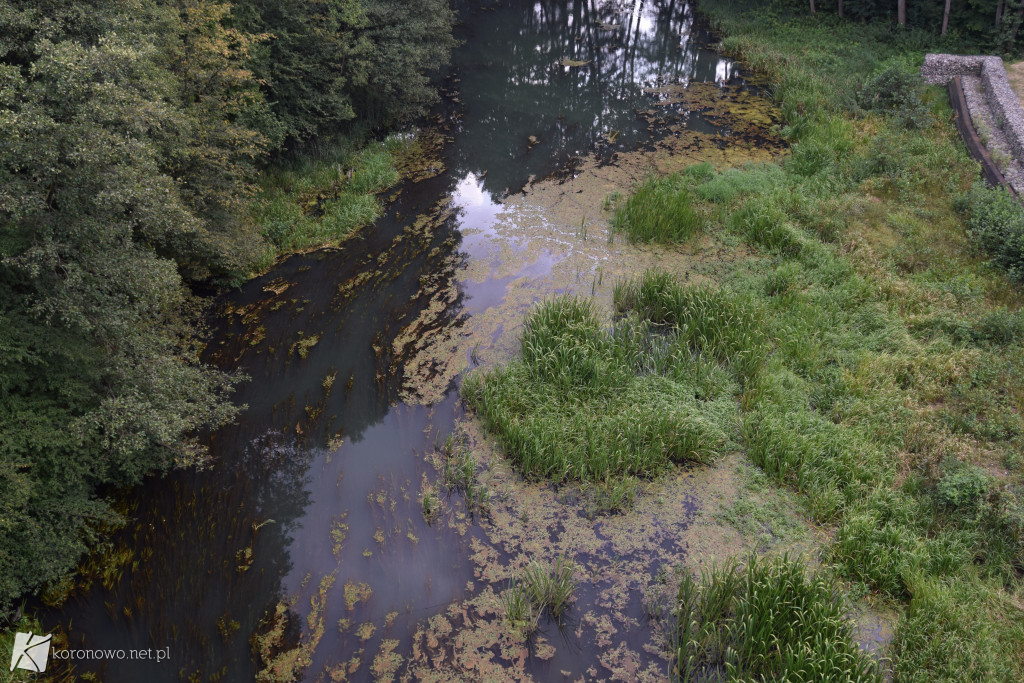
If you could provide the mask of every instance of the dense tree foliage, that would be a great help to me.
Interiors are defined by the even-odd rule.
[[[134,485],[148,474],[203,461],[205,454],[194,434],[230,420],[238,410],[228,401],[232,378],[201,363],[195,323],[199,306],[187,292],[189,281],[239,279],[264,247],[246,211],[257,174],[271,152],[289,138],[304,139],[365,119],[374,127],[393,124],[421,111],[434,95],[423,72],[445,60],[450,49],[452,16],[444,0],[403,3],[389,0],[241,1],[235,6],[214,0],[0,0],[0,339],[0,607],[65,575],[117,515],[98,493],[105,487]]]
[[[1024,22],[1024,0],[816,0],[785,0],[793,7],[801,6],[809,9],[810,13],[830,12],[855,22],[888,22],[922,32],[922,38],[927,39],[925,34],[948,35],[953,49],[967,51],[981,51],[1016,54],[1024,50],[1024,33],[1020,30]]]
[[[250,31],[269,31],[270,36],[251,63],[286,134],[299,141],[356,125],[375,128],[391,126],[419,114],[437,97],[427,73],[447,60],[454,43],[450,30],[455,17],[446,0],[325,0],[317,3],[300,0],[241,0],[238,9],[242,24]]]

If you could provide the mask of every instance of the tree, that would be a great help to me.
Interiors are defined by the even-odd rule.
[[[389,127],[421,114],[438,98],[430,83],[430,73],[446,62],[455,43],[451,31],[455,17],[446,0],[422,0],[415,2],[400,0],[364,0],[367,16],[367,25],[363,34],[373,47],[368,56],[368,77],[355,96],[356,110],[363,119],[375,126]]]
[[[98,525],[118,519],[108,503],[96,495],[101,485],[132,486],[147,474],[201,461],[205,453],[193,434],[231,419],[237,410],[227,399],[231,378],[199,363],[191,303],[175,261],[158,253],[162,248],[172,252],[206,234],[206,223],[192,211],[178,179],[165,172],[176,129],[189,119],[177,102],[178,80],[166,67],[166,56],[146,28],[168,19],[156,4],[126,2],[132,12],[114,2],[77,13],[72,3],[54,3],[45,16],[27,3],[0,2],[4,33],[20,38],[0,53],[0,435],[0,606],[65,574],[98,536]]]
[[[253,68],[262,83],[285,134],[296,140],[304,140],[337,128],[357,117],[351,95],[355,88],[365,85],[369,72],[367,57],[373,48],[366,36],[359,33],[367,24],[366,12],[357,0],[328,0],[313,3],[302,0],[250,0],[240,4],[238,12],[241,23],[248,31],[267,32],[268,40],[254,51]]]

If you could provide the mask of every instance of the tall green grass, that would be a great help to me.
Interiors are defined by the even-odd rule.
[[[537,629],[540,617],[546,612],[556,619],[560,619],[572,600],[576,586],[575,574],[577,565],[564,556],[559,556],[549,565],[533,559],[522,572],[520,577],[513,579],[501,598],[506,619],[513,630],[524,636],[529,636]]]
[[[683,243],[703,228],[703,215],[695,205],[687,186],[677,174],[666,177],[651,177],[639,185],[626,201],[617,206],[612,219],[612,226],[615,231],[624,233],[633,242]]]
[[[824,557],[845,577],[905,610],[890,655],[896,680],[1007,680],[1024,678],[1024,621],[1017,607],[1024,598],[1024,367],[1021,291],[985,259],[1017,278],[1019,217],[999,194],[972,187],[978,173],[954,130],[944,90],[921,86],[915,74],[926,43],[924,34],[803,15],[788,4],[738,1],[701,5],[725,35],[723,47],[769,77],[792,152],[778,164],[717,171],[703,164],[669,177],[648,179],[617,205],[614,226],[637,241],[680,242],[699,230],[737,234],[752,248],[752,260],[716,267],[717,284],[687,287],[656,271],[619,284],[614,292],[619,324],[602,327],[584,304],[528,327],[523,349],[533,373],[518,383],[477,401],[483,412],[512,408],[505,419],[486,416],[525,471],[566,480],[582,470],[558,459],[579,449],[580,436],[601,444],[588,425],[616,430],[601,415],[630,411],[630,401],[644,399],[651,415],[635,417],[650,435],[673,407],[671,390],[646,400],[654,377],[694,387],[709,376],[716,396],[730,382],[739,401],[740,436],[749,456],[774,481],[803,493],[810,518],[835,532]],[[678,666],[689,677],[768,677],[744,660],[780,662],[781,645],[769,654],[731,645],[718,660],[707,658],[721,644],[700,637]],[[843,660],[829,640],[788,657],[812,678],[828,675],[816,666]],[[656,472],[658,460],[647,446],[634,450],[644,468],[595,467],[602,477]],[[531,467],[530,450],[559,465]],[[675,407],[708,411],[681,394]],[[606,401],[611,385],[621,387],[622,404]],[[528,405],[551,419],[539,430]],[[797,596],[804,585],[795,580],[784,584]],[[588,418],[574,423],[566,404]],[[975,591],[980,604],[957,604]],[[475,393],[494,379],[475,378]],[[546,386],[542,401],[529,391]]]
[[[342,139],[318,147],[316,152],[285,161],[266,170],[261,177],[259,194],[252,205],[251,217],[271,247],[263,263],[254,265],[256,269],[267,266],[277,254],[295,252],[338,243],[359,228],[373,222],[380,214],[381,209],[376,194],[397,182],[399,178],[395,165],[395,157],[407,144],[400,137],[391,137],[382,142],[373,142],[361,148],[353,141]]]
[[[924,34],[806,15],[789,4],[736,1],[701,5],[725,36],[723,47],[769,77],[793,151],[780,165],[781,176],[745,168],[723,173],[694,186],[692,194],[714,204],[715,224],[739,234],[765,258],[737,268],[724,287],[752,298],[763,313],[763,333],[773,341],[772,353],[745,386],[742,433],[748,454],[776,481],[805,493],[810,515],[836,529],[825,557],[845,576],[905,608],[891,651],[893,677],[902,680],[1020,680],[1024,675],[1024,621],[1017,606],[1024,591],[1024,476],[1018,455],[1024,448],[1024,373],[1014,370],[1024,358],[1015,343],[1020,291],[975,255],[971,240],[982,243],[995,263],[1014,276],[1014,236],[1019,218],[997,194],[970,188],[978,174],[952,126],[945,92],[922,87],[915,73],[928,40]]]
[[[670,636],[674,653],[673,678],[683,682],[716,680],[859,681],[882,681],[876,662],[860,650],[854,640],[844,603],[835,587],[826,578],[808,576],[802,562],[783,557],[768,562],[752,558],[744,569],[729,565],[704,571],[699,584],[688,574],[684,575],[678,590],[674,624]]]
[[[624,476],[653,477],[675,462],[709,462],[727,443],[735,418],[735,387],[729,373],[712,369],[678,330],[661,331],[643,313],[603,327],[591,302],[565,296],[539,305],[526,319],[521,344],[521,358],[501,368],[474,373],[463,383],[463,394],[489,430],[495,433],[509,457],[526,476],[547,478],[557,482],[605,483]]]
[[[751,379],[764,362],[771,347],[771,341],[764,334],[759,310],[750,298],[731,291],[701,285],[683,286],[676,282],[666,272],[651,270],[637,278],[616,284],[613,294],[616,307],[620,312],[636,311],[641,317],[658,325],[668,326],[681,342],[698,354],[705,354],[734,368],[742,382]]]

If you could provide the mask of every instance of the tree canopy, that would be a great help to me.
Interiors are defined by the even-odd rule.
[[[426,73],[448,58],[453,17],[444,0],[411,4],[382,0],[268,1],[162,0],[0,0],[0,207],[0,607],[67,574],[117,516],[101,490],[138,484],[147,474],[199,463],[207,456],[195,434],[231,420],[239,410],[228,398],[235,378],[200,361],[199,303],[188,291],[189,283],[238,281],[264,247],[245,212],[260,168],[289,140],[304,140],[362,122],[373,129],[396,124],[423,110],[434,96]]]

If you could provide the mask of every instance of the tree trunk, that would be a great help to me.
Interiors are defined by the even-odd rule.
[[[947,34],[948,24],[951,6],[951,0],[945,0],[945,6],[944,11],[941,31],[940,35],[944,36]]]
[[[1004,0],[998,0],[997,7],[996,6],[995,25],[997,29],[1000,25],[1004,9]]]
[[[897,11],[898,9],[898,23],[901,27],[905,27],[906,23],[906,0],[898,0]]]
[[[810,12],[813,16],[816,12],[815,4],[814,0],[809,0],[810,10]]]
[[[838,4],[838,16],[841,18],[845,17],[844,16],[844,9],[843,0],[837,0]]]
[[[1020,8],[1018,11],[1018,15],[1011,32],[1009,39],[1008,48],[1011,52],[1015,43],[1018,31],[1024,18],[1024,1],[1022,0]]]

